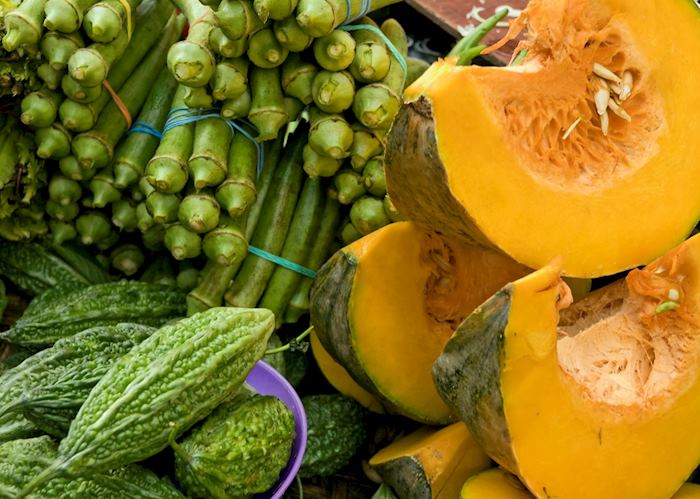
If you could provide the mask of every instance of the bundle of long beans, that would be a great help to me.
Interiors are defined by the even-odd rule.
[[[308,310],[311,278],[337,244],[346,244],[400,218],[386,192],[383,160],[384,138],[400,106],[403,89],[428,66],[407,58],[407,37],[400,24],[391,18],[379,26],[364,15],[397,0],[223,0],[205,5],[196,0],[172,0],[183,14],[177,17],[169,0],[66,0],[24,0],[22,20],[34,19],[32,29],[10,23],[3,42],[6,48],[39,49],[44,61],[39,72],[45,86],[23,98],[21,122],[33,128],[39,157],[54,160],[45,198],[51,238],[57,243],[74,239],[103,251],[103,259],[125,275],[134,276],[149,259],[144,252],[168,252],[176,261],[196,263],[181,270],[183,288],[190,289],[189,312],[220,305],[269,308],[275,312],[278,324],[295,321]],[[187,37],[178,41],[184,17],[190,22]],[[474,49],[477,37],[459,50]],[[175,276],[150,269],[145,274]]]

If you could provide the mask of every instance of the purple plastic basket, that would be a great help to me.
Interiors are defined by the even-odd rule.
[[[281,374],[263,361],[259,361],[249,374],[246,380],[259,394],[275,396],[286,404],[294,414],[296,437],[293,444],[291,456],[287,466],[282,472],[278,481],[271,489],[264,493],[255,495],[255,499],[280,499],[294,480],[301,465],[306,447],[307,435],[307,422],[305,412],[301,401],[295,390]]]

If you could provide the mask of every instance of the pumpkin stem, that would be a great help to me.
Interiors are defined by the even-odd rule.
[[[307,343],[301,344],[302,340],[304,340],[314,330],[312,325],[301,334],[283,346],[266,351],[264,355],[274,354],[286,351],[291,349],[293,350],[300,349],[305,352],[309,344]]]
[[[469,65],[474,57],[480,54],[486,47],[478,44],[499,22],[509,14],[509,8],[504,8],[477,26],[470,30],[468,34],[461,39],[457,43],[449,53],[447,57],[458,57],[457,65]]]

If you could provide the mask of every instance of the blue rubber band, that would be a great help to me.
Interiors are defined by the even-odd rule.
[[[378,28],[374,26],[365,24],[361,24],[359,25],[344,25],[339,28],[345,31],[350,31],[367,30],[372,32],[379,36],[385,44],[402,69],[404,78],[404,87],[408,72],[407,62],[401,53],[386,35]]]
[[[308,268],[281,257],[272,254],[259,248],[253,246],[249,246],[247,251],[259,257],[300,274],[306,277],[313,279],[316,277],[316,272]]]
[[[151,135],[159,139],[162,139],[162,134],[156,128],[149,124],[141,121],[136,121],[132,126],[127,132],[127,136],[133,133],[142,133]]]
[[[347,9],[346,18],[345,22],[342,24],[349,24],[363,17],[368,14],[371,8],[371,0],[362,0],[361,6],[360,10],[356,16],[351,17],[352,4],[352,0],[346,0]]]
[[[212,108],[194,109],[183,106],[174,108],[168,113],[168,118],[164,126],[163,135],[174,128],[196,122],[211,118],[216,118],[224,120],[232,134],[238,132],[255,144],[257,155],[256,173],[259,178],[264,164],[264,146],[259,142],[242,126],[234,120],[222,118],[217,108]],[[256,128],[248,121],[241,120],[242,123],[254,129]]]

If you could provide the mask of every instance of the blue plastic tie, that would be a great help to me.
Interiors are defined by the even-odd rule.
[[[402,68],[404,79],[404,87],[408,72],[407,62],[401,53],[386,35],[378,28],[374,26],[365,24],[361,24],[359,25],[345,25],[338,28],[347,31],[369,30],[380,37],[390,51],[393,56]]]
[[[351,18],[352,0],[346,0],[347,8],[346,21],[342,24],[349,24],[363,17],[368,14],[371,8],[371,0],[362,0],[361,8],[357,15]]]
[[[255,144],[257,153],[257,161],[256,170],[258,178],[264,165],[264,146],[260,143],[243,127],[234,120],[222,118],[217,108],[210,108],[194,109],[183,106],[174,108],[169,112],[163,131],[163,135],[172,129],[181,126],[211,118],[216,118],[224,120],[233,135],[237,131],[241,133],[248,139]],[[240,120],[246,125],[254,129],[256,128],[248,121]]]
[[[162,139],[162,134],[156,128],[149,124],[141,121],[136,121],[132,126],[127,132],[127,136],[133,133],[142,133],[151,135],[159,139]]]
[[[259,257],[300,274],[306,277],[313,279],[316,277],[316,272],[308,268],[286,259],[270,253],[254,246],[249,246],[247,251]]]

